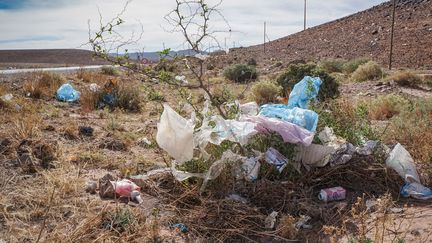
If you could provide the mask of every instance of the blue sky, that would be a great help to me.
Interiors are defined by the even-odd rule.
[[[98,9],[100,9],[103,19],[110,19],[122,9],[127,0],[0,0],[0,49],[27,49],[50,48],[87,48],[80,46],[88,41],[88,19],[92,30],[96,30],[99,19]],[[263,22],[267,21],[267,34],[270,41],[303,30],[303,0],[225,0],[220,7],[233,32],[229,35],[225,33],[217,36],[225,46],[225,39],[228,46],[247,46],[262,43],[262,34]],[[162,49],[163,45],[175,49],[181,49],[185,46],[181,35],[166,32],[169,27],[163,17],[175,6],[175,0],[133,0],[129,5],[123,18],[127,22],[118,30],[122,35],[129,36],[133,33],[137,35],[141,30],[141,23],[144,31],[139,43],[128,47],[131,50],[138,50],[153,51]],[[313,26],[346,16],[384,2],[383,0],[307,0],[308,6],[308,27]],[[213,28],[227,30],[226,25],[219,19],[214,19]]]

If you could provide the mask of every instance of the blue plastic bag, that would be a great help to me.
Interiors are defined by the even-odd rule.
[[[71,84],[67,83],[65,84],[64,84],[57,90],[57,94],[56,95],[58,100],[66,102],[75,102],[79,100],[80,98],[80,92],[79,92],[73,88]]]
[[[291,108],[297,107],[305,109],[308,109],[309,103],[310,101],[315,100],[318,94],[320,86],[322,83],[321,79],[319,77],[315,77],[305,76],[302,80],[295,85],[291,93],[290,94],[288,102],[288,107]]]
[[[419,183],[414,182],[412,183],[406,183],[401,189],[401,195],[404,197],[413,197],[413,198],[425,200],[432,199],[432,189],[426,187]]]
[[[290,109],[288,105],[278,104],[269,104],[261,106],[261,110],[259,114],[261,116],[272,118],[276,118],[295,124],[304,128],[312,132],[315,132],[317,127],[318,121],[318,115],[316,112],[309,110],[296,107]]]

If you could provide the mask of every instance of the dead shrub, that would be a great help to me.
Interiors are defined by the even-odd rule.
[[[78,139],[78,125],[74,123],[69,123],[71,124],[68,124],[64,127],[62,132],[64,137],[68,139],[73,140]]]
[[[22,114],[17,114],[12,120],[11,118],[12,124],[12,126],[10,130],[10,136],[18,141],[20,141],[26,139],[30,139],[38,136],[40,132],[40,125],[42,120],[38,115],[31,113],[29,113],[25,115],[21,113]]]
[[[62,76],[58,74],[54,73],[46,72],[37,73],[31,80],[26,80],[24,83],[23,88],[26,95],[34,98],[41,99],[48,99],[54,96],[57,90],[62,84],[66,82],[66,79]]]
[[[107,75],[113,76],[117,76],[121,74],[120,73],[119,71],[116,67],[110,66],[103,66],[101,69],[101,73]]]
[[[388,78],[388,80],[392,80],[401,86],[416,87],[420,84],[421,84],[422,80],[420,76],[411,71],[410,71],[404,70],[406,71],[399,71],[395,73]]]
[[[274,103],[277,101],[277,97],[280,95],[281,91],[281,87],[270,81],[262,81],[253,85],[251,91],[251,98],[260,105],[263,104],[270,103]]]
[[[116,106],[122,109],[132,112],[139,112],[141,109],[141,104],[142,100],[140,94],[140,90],[137,85],[130,83],[121,82],[115,92],[116,102]]]
[[[359,66],[356,71],[352,74],[352,79],[356,82],[361,82],[371,80],[375,80],[383,77],[383,72],[380,66],[376,62],[370,61],[366,63]]]
[[[382,137],[384,142],[390,144],[394,144],[398,142],[404,145],[416,161],[432,163],[432,128],[431,130],[432,122],[432,98],[427,99],[420,99],[413,102],[396,117],[393,118],[391,123]]]
[[[101,100],[102,94],[100,91],[96,92],[86,89],[81,92],[81,97],[79,102],[80,102],[81,107],[84,112],[90,112],[96,109],[100,100]]]
[[[400,96],[391,94],[385,96],[381,96],[371,102],[368,111],[368,115],[369,119],[374,120],[386,120],[391,118],[397,115],[402,111],[409,105],[409,101]]]
[[[88,83],[95,83],[100,85],[106,82],[107,78],[107,76],[105,76],[102,74],[98,72],[92,71],[88,71],[84,69],[80,69],[77,73],[77,78],[82,80],[83,82]]]

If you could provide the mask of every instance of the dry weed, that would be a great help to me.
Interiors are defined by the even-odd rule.
[[[369,119],[374,120],[386,120],[391,118],[399,114],[404,110],[408,108],[409,104],[409,101],[400,96],[391,94],[385,96],[381,96],[371,101],[368,110],[368,115]]]
[[[17,113],[16,115],[10,118],[11,120],[12,126],[9,132],[10,136],[11,137],[18,141],[22,141],[21,140],[34,138],[40,135],[40,127],[42,120],[37,114],[29,113]]]
[[[268,103],[276,103],[277,101],[277,97],[280,95],[281,91],[281,87],[272,82],[268,81],[262,81],[253,85],[251,89],[251,98],[260,105]]]
[[[403,70],[405,71],[398,71],[386,79],[391,80],[402,86],[417,87],[422,81],[421,77],[413,72],[408,70]]]
[[[382,78],[383,74],[383,72],[380,66],[376,62],[370,61],[366,63],[361,65],[360,65],[352,75],[352,79],[356,82],[361,82],[370,80],[374,80]]]
[[[40,72],[42,73],[37,73],[32,76],[30,80],[26,80],[23,85],[23,88],[26,95],[34,98],[43,99],[48,99],[55,96],[56,91],[62,84],[66,82],[66,79],[62,76],[58,74],[54,73],[44,72]]]

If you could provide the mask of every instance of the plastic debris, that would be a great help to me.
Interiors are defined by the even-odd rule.
[[[350,143],[344,143],[337,148],[335,152],[331,154],[331,156],[329,160],[331,166],[335,166],[345,164],[351,160],[356,150],[356,147]]]
[[[89,89],[90,91],[96,93],[100,91],[101,89],[101,88],[98,84],[94,83],[92,83],[91,85],[90,83]]]
[[[314,100],[318,94],[320,86],[322,83],[321,79],[319,77],[315,77],[305,76],[302,80],[295,85],[292,91],[289,96],[288,105],[289,108],[300,107],[298,108],[308,109],[310,101]]]
[[[279,119],[257,116],[246,116],[241,118],[241,120],[252,122],[257,124],[255,128],[258,132],[265,133],[270,133],[275,132],[281,135],[284,141],[289,143],[296,144],[301,144],[307,146],[311,144],[315,134],[299,126],[292,123],[283,121]]]
[[[88,126],[79,126],[79,134],[83,136],[86,136],[90,137],[94,135],[93,134],[94,129],[92,127]]]
[[[265,220],[265,228],[269,229],[273,229],[275,225],[277,219],[278,213],[279,212],[274,211],[268,215]]]
[[[295,227],[298,229],[312,229],[312,225],[307,224],[307,222],[312,218],[309,216],[305,215],[301,215],[299,220],[295,223]]]
[[[372,155],[375,149],[378,144],[378,141],[369,140],[361,147],[356,148],[356,153],[358,154],[367,156],[368,155]]]
[[[239,106],[240,112],[242,115],[255,116],[259,113],[259,109],[260,109],[257,103],[255,102],[248,102],[250,103],[240,104]]]
[[[415,166],[414,161],[409,153],[402,145],[398,143],[390,153],[386,161],[387,166],[394,169],[407,183],[415,182],[420,183],[420,179]]]
[[[111,181],[111,182],[116,193],[118,195],[121,197],[130,197],[132,192],[134,191],[138,191],[141,189],[135,183],[129,180],[125,179],[124,179],[120,181]]]
[[[178,229],[181,231],[179,232],[186,233],[190,230],[188,228],[185,224],[179,223],[175,224],[174,224],[170,226],[170,228],[174,229]]]
[[[64,84],[57,90],[57,99],[61,101],[68,102],[75,102],[79,100],[80,98],[80,92],[74,89],[72,85],[68,83]]]
[[[183,76],[175,76],[175,80],[181,82],[183,84],[188,84],[188,81],[187,81],[185,76],[181,75]]]
[[[7,94],[6,94],[0,97],[1,100],[5,102],[8,102],[12,100],[13,99],[13,95],[9,93]]]
[[[102,96],[102,99],[98,105],[99,108],[102,108],[106,106],[113,107],[115,106],[116,102],[116,97],[114,93],[107,93]]]
[[[259,114],[261,116],[280,119],[284,121],[292,123],[302,127],[312,132],[315,132],[318,122],[318,115],[316,112],[309,110],[296,107],[291,108],[287,105],[279,104],[269,104],[261,106],[261,110]]]
[[[429,188],[422,185],[422,184],[415,182],[411,183],[407,183],[402,187],[401,191],[401,195],[404,197],[413,197],[413,198],[425,200],[432,199],[432,189]]]
[[[346,190],[343,188],[339,186],[340,187],[336,187],[324,189],[321,190],[318,196],[319,199],[325,202],[336,201],[338,200],[342,200],[346,198]]]
[[[143,198],[142,200],[141,195],[139,191],[135,190],[130,193],[130,198],[135,201],[139,204],[143,203]]]
[[[312,144],[309,146],[299,146],[299,150],[298,151],[294,157],[294,160],[300,162],[307,168],[311,166],[314,167],[323,167],[327,165],[330,160],[331,156],[331,154],[335,152],[336,151],[333,147],[324,145]]]
[[[245,204],[249,203],[247,202],[249,201],[245,198],[237,194],[229,194],[225,199],[234,201],[239,202]]]
[[[247,158],[244,162],[242,166],[242,170],[244,171],[244,178],[248,181],[255,181],[258,179],[258,175],[261,164],[257,158]]]
[[[318,137],[324,146],[325,145],[330,146],[335,148],[335,149],[339,148],[340,145],[347,142],[346,141],[345,139],[338,138],[334,133],[333,129],[328,127],[325,127],[318,135]]]
[[[273,165],[277,168],[279,172],[282,172],[285,167],[286,167],[288,163],[288,159],[284,156],[278,151],[272,147],[271,147],[265,152],[265,156],[264,158],[266,162]]]
[[[143,138],[138,141],[138,144],[144,147],[147,147],[152,145],[151,141],[146,137]]]
[[[193,157],[194,141],[193,136],[194,128],[194,124],[182,117],[176,112],[168,105],[164,103],[164,110],[161,116],[160,121],[157,126],[157,131],[156,140],[159,146],[163,149],[172,157],[179,163],[182,163],[191,160]]]

